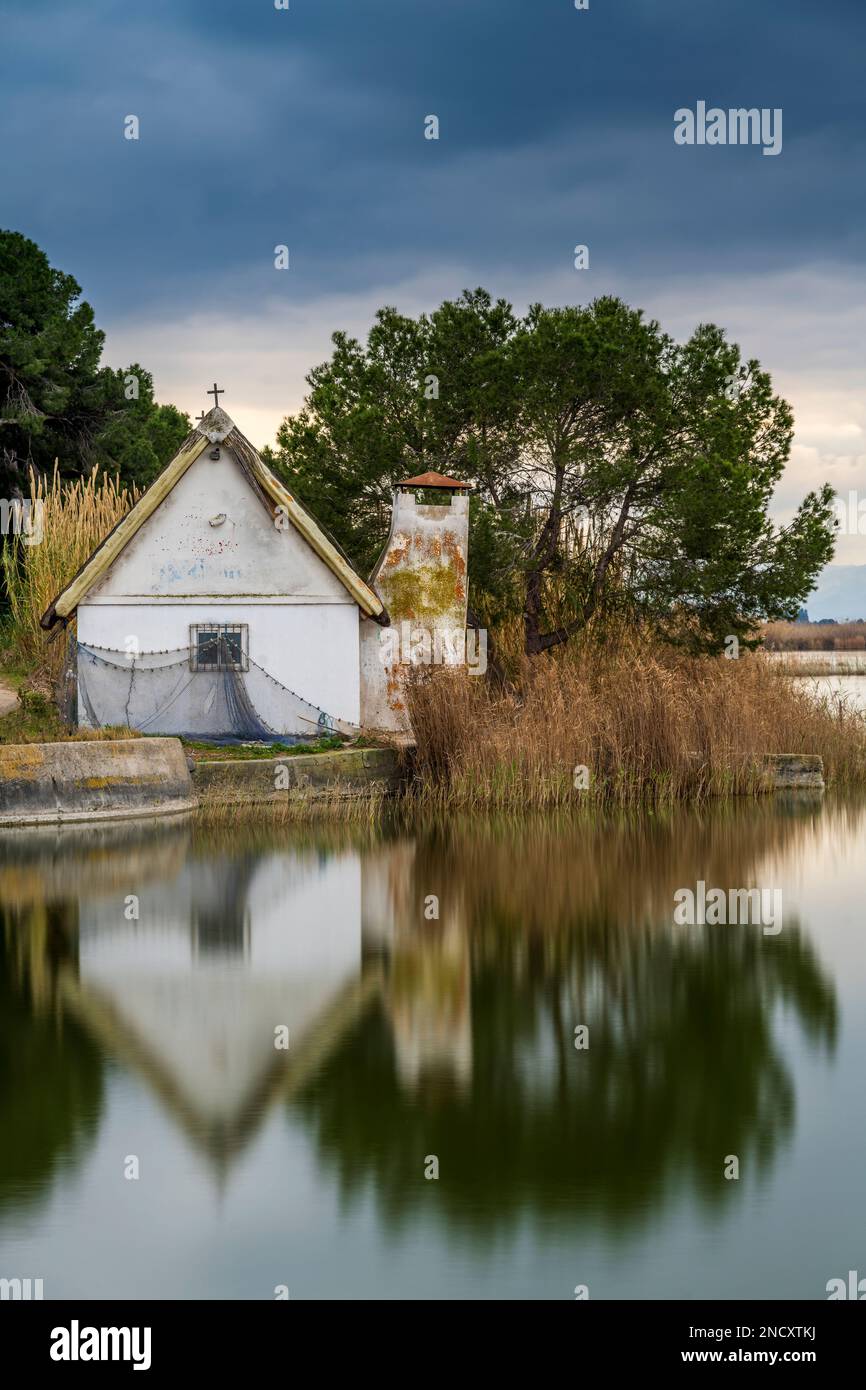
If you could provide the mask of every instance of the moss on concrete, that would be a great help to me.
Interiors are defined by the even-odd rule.
[[[279,803],[294,798],[319,798],[361,797],[374,793],[388,793],[397,789],[401,783],[404,773],[400,755],[394,748],[354,748],[342,751],[297,756],[291,759],[272,757],[267,759],[200,762],[193,767],[192,784],[202,802],[226,800],[234,801]]]
[[[413,568],[381,573],[377,581],[388,610],[402,618],[433,621],[442,618],[463,607],[463,580],[456,574],[452,565],[423,564]]]

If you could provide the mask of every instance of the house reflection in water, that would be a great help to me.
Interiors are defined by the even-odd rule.
[[[238,1149],[256,1126],[269,1100],[296,1087],[314,1066],[321,1047],[334,1042],[355,1015],[361,1000],[360,860],[354,853],[323,858],[313,854],[277,853],[233,859],[189,858],[171,883],[143,883],[139,889],[139,921],[125,922],[118,900],[81,903],[79,915],[79,1011],[105,1038],[135,1059],[194,1136],[217,1157]],[[276,1030],[288,1028],[289,1049],[275,1047]]]
[[[448,922],[426,921],[416,888],[412,842],[374,850],[303,848],[214,849],[177,821],[173,826],[32,832],[17,839],[14,891],[22,940],[32,935],[31,983],[46,968],[32,923],[48,909],[67,923],[68,948],[52,967],[58,997],[104,1050],[144,1077],[188,1134],[220,1170],[250,1140],[273,1102],[291,1098],[313,1075],[375,998],[391,1018],[398,1073],[411,1088],[426,1074],[463,1084],[471,1077],[470,976],[468,947],[459,914],[451,911]],[[289,1049],[275,1047],[276,1029],[288,1028]]]

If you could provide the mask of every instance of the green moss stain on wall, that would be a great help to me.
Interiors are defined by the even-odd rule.
[[[449,564],[422,564],[410,569],[404,569],[383,573],[378,580],[378,587],[392,618],[432,621],[455,615],[461,619],[465,593],[464,580]]]

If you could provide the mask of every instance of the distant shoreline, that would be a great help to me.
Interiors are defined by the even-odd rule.
[[[825,622],[817,623],[795,622],[773,622],[766,625],[762,633],[765,650],[771,654],[804,652],[820,654],[849,654],[866,653],[866,620],[858,620],[847,622]]]

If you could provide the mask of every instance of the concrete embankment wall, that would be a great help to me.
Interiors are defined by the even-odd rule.
[[[391,748],[351,749],[329,753],[301,754],[285,757],[201,762],[193,769],[192,780],[201,801],[229,800],[279,803],[291,798],[359,797],[380,792],[386,794],[397,790],[405,774],[399,753]]]
[[[765,789],[769,791],[794,790],[824,790],[823,761],[821,757],[816,755],[804,755],[784,754],[767,756],[764,761],[763,777]]]
[[[162,815],[192,809],[196,803],[186,758],[179,740],[171,738],[100,740],[40,744],[0,745],[0,825],[7,826],[121,818],[145,815]]]
[[[181,742],[173,738],[110,739],[49,744],[0,745],[0,826],[32,825],[160,815],[189,810],[203,803],[278,803],[388,795],[398,790],[409,772],[408,753],[389,748],[361,749],[268,758],[214,760],[190,767]],[[823,765],[820,756],[774,755],[764,758],[758,786],[764,791],[823,790]]]

